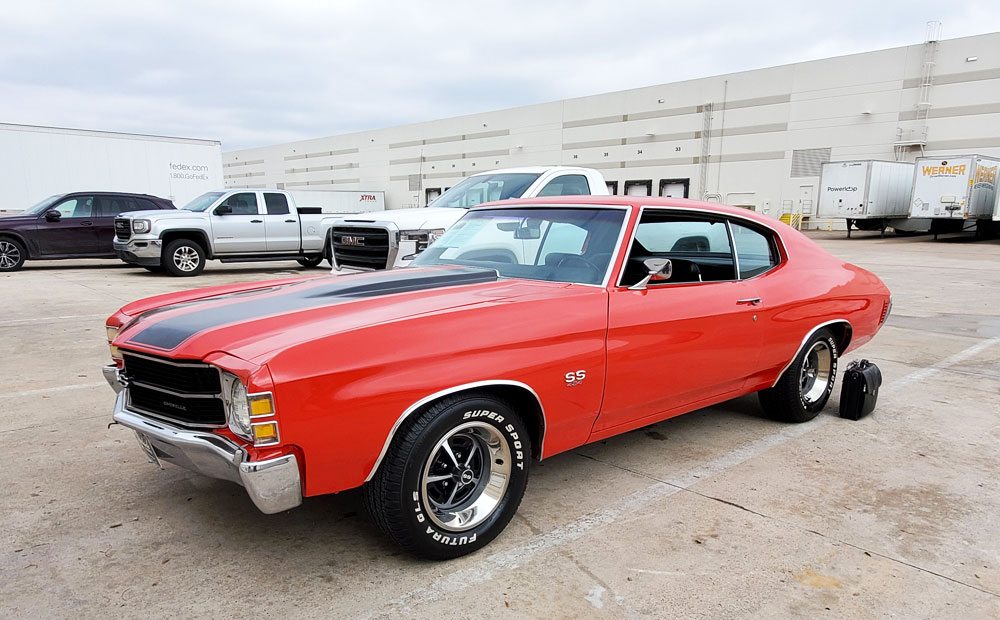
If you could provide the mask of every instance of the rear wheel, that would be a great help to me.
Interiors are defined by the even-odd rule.
[[[819,330],[809,339],[799,355],[785,371],[774,387],[758,392],[760,402],[765,411],[789,422],[805,422],[814,418],[825,406],[833,390],[835,381],[839,354],[836,339],[831,330],[824,328]]]
[[[526,488],[531,450],[529,435],[522,421],[509,404],[491,397],[466,395],[446,398],[430,406],[397,433],[378,471],[364,489],[366,507],[378,527],[388,536],[411,553],[431,559],[450,559],[470,553],[486,545],[504,529],[516,511]]]
[[[324,255],[318,255],[302,258],[297,259],[297,262],[305,268],[313,268],[318,266],[324,259]]]
[[[205,254],[200,244],[188,239],[177,239],[166,244],[162,257],[162,266],[171,275],[183,277],[195,276],[201,273],[205,266]]]
[[[0,238],[0,272],[15,271],[21,268],[26,258],[26,249],[20,242],[12,238]]]

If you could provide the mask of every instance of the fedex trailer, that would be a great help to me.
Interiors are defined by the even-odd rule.
[[[911,217],[932,218],[932,233],[964,231],[966,221],[993,220],[997,198],[998,174],[1000,170],[1000,159],[978,155],[953,156],[917,158],[909,213]]]
[[[845,218],[849,237],[853,226],[861,230],[884,230],[890,225],[905,229],[914,172],[914,164],[907,162],[897,162],[873,160],[849,161],[824,163],[821,169],[821,175],[818,206],[818,216],[824,218]]]

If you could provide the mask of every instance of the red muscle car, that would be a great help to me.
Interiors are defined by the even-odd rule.
[[[502,531],[521,502],[532,461],[754,391],[767,411],[792,423],[810,420],[824,407],[833,388],[839,355],[870,341],[888,317],[891,292],[874,274],[831,256],[797,230],[746,210],[677,199],[578,196],[514,201],[475,208],[405,269],[343,276],[323,276],[216,287],[154,297],[126,305],[107,322],[114,361],[104,372],[118,393],[113,419],[134,430],[150,462],[167,462],[242,484],[259,509],[269,514],[298,506],[302,498],[360,487],[375,524],[408,551],[430,558],[452,558],[482,547]]]

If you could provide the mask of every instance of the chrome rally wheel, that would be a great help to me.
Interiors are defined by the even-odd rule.
[[[823,340],[818,340],[806,353],[800,371],[800,398],[807,407],[820,401],[826,394],[833,378],[832,370],[833,366],[833,353],[828,343]]]
[[[511,471],[511,458],[509,446],[497,428],[481,422],[470,422],[457,427],[438,442],[425,464],[422,476],[422,494],[426,501],[428,517],[438,526],[451,531],[465,531],[473,528],[493,514],[506,492]]]
[[[395,433],[381,462],[363,490],[367,511],[381,531],[409,552],[422,557],[439,560],[455,558],[475,551],[487,544],[503,531],[516,511],[526,488],[531,456],[531,438],[524,421],[535,413],[516,411],[511,404],[490,394],[467,393],[444,397],[411,414]]]

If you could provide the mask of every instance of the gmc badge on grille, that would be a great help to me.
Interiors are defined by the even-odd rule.
[[[364,245],[364,237],[360,236],[341,236],[341,243],[344,245],[348,245],[359,246]]]

